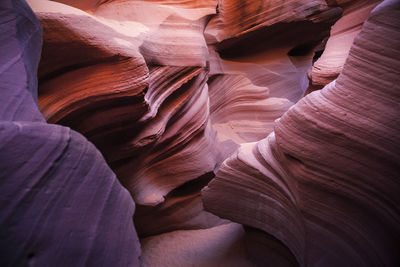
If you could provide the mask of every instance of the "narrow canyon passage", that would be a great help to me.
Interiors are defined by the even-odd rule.
[[[0,266],[203,266],[227,267],[268,266],[400,266],[400,55],[400,1],[396,0],[128,0],[3,0],[0,5]]]

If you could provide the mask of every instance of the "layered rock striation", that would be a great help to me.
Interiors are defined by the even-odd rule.
[[[0,128],[2,190],[0,223],[2,236],[1,265],[76,266],[255,266],[397,266],[400,261],[396,252],[400,238],[398,144],[397,140],[400,133],[398,115],[400,54],[399,47],[399,1],[387,1],[317,0],[264,1],[100,0],[28,0],[35,16],[24,1],[5,1],[1,6],[0,79],[1,83]]]
[[[66,127],[47,123],[39,110],[37,102],[37,69],[41,52],[42,38],[42,30],[35,15],[24,1],[2,1],[0,5],[1,14],[0,19],[0,60],[1,64],[0,73],[0,170],[0,266],[139,266],[140,244],[132,220],[135,206],[127,190],[122,186],[97,149],[80,134]]]
[[[321,56],[313,65],[309,73],[310,83],[308,90],[308,92],[323,88],[323,87],[337,78],[341,71],[355,37],[360,32],[363,22],[368,18],[371,11],[380,1],[373,0],[369,1],[327,1],[332,6],[340,6],[343,10],[343,15],[334,25],[331,30],[329,39],[327,41]]]
[[[193,215],[163,220],[163,210],[175,202],[172,191],[187,183],[212,173],[218,163],[223,159],[218,151],[213,149],[215,138],[210,128],[206,60],[207,49],[202,32],[205,21],[204,17],[211,13],[208,7],[197,9],[143,2],[117,2],[105,3],[89,13],[63,4],[46,1],[32,1],[31,5],[42,23],[44,34],[43,58],[39,67],[40,93],[39,106],[48,121],[68,126],[82,133],[100,149],[121,182],[130,192],[144,214],[137,219],[150,218],[139,231],[141,235],[158,233],[167,226],[166,230],[176,230],[180,227],[208,227],[220,221],[216,216],[203,212],[199,192],[182,192],[197,200],[181,203],[193,203]],[[157,11],[160,16],[143,16]],[[62,53],[61,47],[71,52]],[[164,203],[166,198],[172,203]],[[126,11],[135,10],[137,14]],[[199,210],[205,215],[198,215]]]
[[[397,152],[399,148],[398,137],[400,132],[398,116],[399,86],[400,52],[399,47],[400,5],[398,1],[385,1],[374,9],[351,48],[347,60],[339,77],[320,91],[315,92],[302,99],[275,123],[274,132],[259,142],[243,144],[232,156],[223,163],[215,178],[202,192],[206,209],[225,218],[260,229],[270,234],[289,248],[300,266],[394,266],[399,263],[397,249],[400,239],[398,183],[399,159]]]

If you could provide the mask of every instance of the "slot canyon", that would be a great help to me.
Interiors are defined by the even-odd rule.
[[[393,267],[400,267],[400,0],[40,0],[0,0],[0,266],[59,267],[91,266],[118,267],[133,266],[164,267]]]

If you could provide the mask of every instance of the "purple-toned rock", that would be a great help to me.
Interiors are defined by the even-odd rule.
[[[333,26],[331,30],[329,39],[328,39],[324,50],[321,56],[313,65],[309,72],[310,86],[309,84],[308,93],[314,90],[321,89],[326,85],[336,79],[342,70],[350,49],[355,38],[360,31],[364,21],[368,18],[371,11],[382,0],[369,0],[365,1],[352,0],[348,1],[326,1],[333,6],[340,6],[343,10],[343,15]]]
[[[44,118],[39,111],[35,102],[37,99],[37,67],[40,57],[42,40],[41,39],[41,28],[34,14],[29,7],[24,1],[17,1],[5,0],[0,3],[0,72],[0,91],[1,95],[0,102],[0,119],[3,120],[33,121],[44,122]]]
[[[66,127],[47,124],[38,109],[36,101],[37,83],[37,69],[41,48],[41,27],[35,16],[26,3],[19,1],[1,1],[0,6],[0,94],[0,266],[139,266],[140,245],[133,224],[134,203],[128,191],[122,187],[98,150],[80,134]]]
[[[65,127],[41,123],[25,122],[9,122],[1,121],[0,126],[0,141],[1,151],[0,155],[1,183],[0,206],[1,206],[0,227],[1,231],[0,260],[2,266],[77,266],[130,266],[139,265],[138,257],[140,253],[139,244],[132,221],[134,204],[129,194],[120,184],[95,147],[79,134]]]
[[[398,1],[388,1],[375,10],[361,32],[361,27],[379,0],[294,0],[276,1],[240,0],[28,0],[42,28],[25,2],[8,0],[1,3],[0,48],[0,148],[2,185],[0,191],[1,265],[72,266],[134,266],[140,264],[140,251],[135,228],[142,243],[144,264],[151,266],[368,266],[398,266],[399,226],[398,144],[399,128],[399,14]],[[323,90],[304,97],[305,91],[326,85]],[[38,68],[41,46],[41,28],[43,32],[42,54]],[[226,218],[246,225],[230,224]]]
[[[375,8],[355,39],[346,62],[339,77],[320,91],[313,92],[298,102],[275,123],[274,132],[259,142],[242,144],[237,152],[224,161],[215,178],[202,192],[205,208],[219,216],[260,229],[276,238],[283,246],[281,256],[290,251],[300,266],[400,266],[400,257],[398,251],[400,244],[400,190],[399,177],[400,125],[398,104],[400,100],[400,1],[384,1]],[[271,245],[264,245],[267,250],[271,250]],[[270,243],[259,240],[262,245]]]

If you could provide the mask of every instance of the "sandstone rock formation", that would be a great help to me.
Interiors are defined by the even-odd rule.
[[[275,125],[274,132],[260,142],[243,144],[238,151],[225,161],[214,179],[203,192],[206,209],[225,218],[261,229],[275,237],[290,249],[300,266],[396,266],[399,262],[398,248],[400,240],[400,213],[398,209],[400,186],[398,182],[399,172],[399,113],[397,105],[399,101],[400,37],[400,3],[396,1],[386,1],[374,10],[355,40],[343,69],[337,80],[329,84],[321,91],[315,92],[302,99],[286,113]]]
[[[309,75],[311,80],[308,92],[318,89],[320,89],[337,78],[342,69],[355,36],[360,32],[362,24],[369,16],[371,10],[381,1],[377,0],[365,1],[350,1],[329,1],[327,2],[333,6],[339,6],[343,8],[343,15],[335,24],[332,28],[324,50],[320,58],[314,63]]]
[[[272,130],[274,121],[280,117],[291,106],[301,98],[308,85],[306,74],[312,63],[313,47],[328,35],[330,27],[340,16],[340,8],[330,7],[323,1],[219,1],[218,14],[211,19],[206,28],[205,35],[209,47],[210,59],[209,87],[211,106],[211,121],[219,141],[233,141],[236,145],[246,142],[254,142],[266,137]]]
[[[131,193],[137,204],[144,207],[140,209],[145,217],[152,213],[150,222],[156,226],[150,227],[149,222],[143,225],[147,229],[138,229],[141,235],[158,233],[167,226],[167,230],[176,230],[180,227],[207,227],[223,221],[208,213],[198,214],[202,209],[199,192],[200,188],[194,193],[195,201],[192,215],[185,215],[184,219],[173,215],[173,223],[168,219],[169,224],[162,220],[163,209],[171,204],[164,203],[167,196],[171,203],[176,201],[167,194],[188,182],[213,172],[217,163],[223,159],[213,147],[215,142],[214,135],[209,126],[209,106],[207,80],[205,67],[207,49],[201,29],[202,16],[210,11],[180,9],[153,3],[113,2],[101,6],[91,15],[78,9],[58,3],[46,1],[32,1],[31,5],[42,23],[44,34],[43,58],[39,67],[40,91],[39,106],[48,121],[68,126],[82,133],[99,148],[123,184]],[[127,9],[149,14],[157,10],[161,16],[149,18],[145,17],[144,21],[133,21]],[[54,53],[59,46],[71,52],[62,53]],[[119,21],[115,20],[115,11],[119,14]],[[147,232],[153,227],[156,232]],[[158,205],[154,210],[148,208]],[[192,217],[190,224],[186,219]],[[175,59],[170,61],[171,54]]]
[[[169,230],[205,228],[224,222],[202,210],[199,192],[200,188],[190,193],[192,201],[171,198],[171,192],[192,181],[214,172],[219,165],[240,143],[258,140],[267,136],[272,129],[273,122],[300,98],[307,86],[306,72],[311,63],[312,51],[307,51],[292,60],[286,53],[304,43],[314,43],[328,34],[329,27],[339,16],[338,8],[332,8],[320,1],[311,4],[297,3],[301,10],[294,20],[304,24],[305,37],[293,42],[290,32],[275,40],[266,54],[260,54],[257,58],[223,59],[217,54],[226,48],[230,51],[253,37],[239,38],[238,45],[230,32],[245,30],[240,25],[232,24],[232,29],[228,31],[223,4],[219,8],[219,12],[208,24],[209,16],[216,14],[216,1],[200,3],[196,2],[116,1],[84,5],[74,2],[63,2],[73,6],[42,0],[35,0],[31,5],[41,22],[44,30],[43,57],[39,68],[40,90],[39,106],[48,121],[68,126],[82,133],[100,149],[122,183],[131,193],[140,210],[136,217],[139,233],[144,236]],[[275,25],[282,24],[292,21],[286,11],[292,4],[285,3],[278,12],[270,6],[262,7],[273,15],[265,21],[256,22],[262,25],[253,30],[258,35],[274,37]],[[190,203],[189,214],[184,215],[168,207]],[[165,211],[178,213],[174,216],[164,217]],[[225,24],[214,25],[214,21],[225,21]],[[228,95],[236,96],[227,100]],[[260,44],[268,43],[263,39]]]
[[[123,188],[97,149],[80,134],[66,127],[47,124],[40,113],[36,102],[37,84],[36,72],[40,57],[41,42],[41,26],[25,1],[2,1],[0,5],[1,14],[0,19],[0,63],[0,89],[1,93],[0,104],[0,208],[0,266],[139,266],[140,246],[131,218],[134,211],[134,204],[127,190]]]
[[[400,260],[396,254],[400,239],[399,184],[398,129],[399,75],[399,1],[387,0],[369,13],[381,1],[335,0],[243,0],[109,0],[27,0],[42,27],[23,0],[7,1],[2,4],[0,56],[1,106],[0,171],[3,176],[0,223],[3,238],[1,249],[5,265],[150,266],[398,266]],[[307,93],[325,87],[321,90],[304,97]]]
[[[206,229],[182,231],[176,231],[163,234],[159,236],[155,236],[142,239],[143,257],[143,262],[148,266],[195,266],[204,267],[208,266],[235,267],[246,267],[254,266],[252,262],[247,259],[246,252],[244,245],[245,233],[239,224],[230,223]]]

